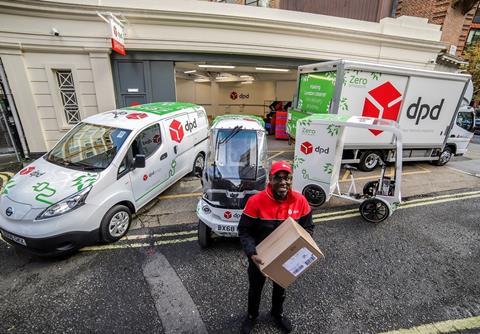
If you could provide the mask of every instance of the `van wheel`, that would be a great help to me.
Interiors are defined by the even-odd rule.
[[[453,152],[451,147],[445,147],[438,160],[433,163],[438,166],[442,166],[448,163],[452,157],[453,156]]]
[[[198,242],[201,247],[202,248],[206,248],[210,246],[211,242],[211,228],[204,223],[203,221],[199,220],[198,223]]]
[[[388,205],[382,201],[376,198],[371,198],[366,200],[361,204],[359,209],[361,214],[362,218],[369,222],[374,223],[379,223],[383,221],[390,216],[390,209]]]
[[[325,192],[320,186],[311,184],[312,185],[308,185],[303,189],[302,193],[305,197],[310,205],[314,207],[317,207],[323,205],[326,200],[326,196]]]
[[[114,242],[122,238],[127,233],[131,223],[132,219],[131,213],[129,208],[123,205],[114,205],[105,215],[102,220],[100,229],[101,233],[102,240],[109,243]]]
[[[194,161],[193,168],[191,174],[192,176],[201,177],[203,170],[205,166],[205,158],[203,154],[201,153],[199,153],[196,157]]]
[[[363,171],[368,172],[373,171],[377,166],[379,164],[380,154],[378,151],[365,151],[361,154],[359,165],[358,163],[358,168]]]

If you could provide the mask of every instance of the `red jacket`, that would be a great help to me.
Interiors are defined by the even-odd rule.
[[[286,219],[291,216],[294,219],[311,234],[313,234],[314,225],[312,219],[312,211],[305,197],[297,191],[290,190],[284,200],[280,201],[276,200],[273,195],[270,183],[266,189],[256,194],[249,198],[244,209],[238,226],[240,241],[245,252],[248,257],[256,253],[256,246],[274,230]]]

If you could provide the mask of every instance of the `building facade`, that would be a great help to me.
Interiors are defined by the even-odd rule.
[[[19,151],[27,155],[48,151],[70,129],[80,120],[96,113],[135,103],[171,100],[186,100],[204,105],[211,116],[238,110],[248,112],[261,113],[266,100],[287,99],[295,90],[295,69],[297,65],[343,58],[363,61],[387,63],[433,70],[436,57],[443,48],[440,26],[428,23],[427,19],[404,16],[397,18],[385,17],[377,23],[337,17],[252,6],[229,5],[204,1],[188,0],[168,2],[112,0],[0,1],[0,51],[2,87],[6,87],[9,93],[3,93],[3,100],[9,104],[6,119],[12,119]],[[193,66],[213,63],[256,69],[250,73],[259,80],[252,81],[248,92],[240,82],[221,82],[222,72],[204,72],[205,82],[179,69],[182,64]],[[122,21],[126,32],[126,56],[111,53],[111,28],[99,17],[99,13],[105,17],[112,13]],[[262,67],[284,67],[291,75],[269,77],[257,71]],[[245,100],[227,98],[233,86]],[[254,98],[254,103],[246,103]]]

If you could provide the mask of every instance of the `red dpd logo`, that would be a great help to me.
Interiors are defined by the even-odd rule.
[[[179,144],[182,140],[184,136],[184,132],[182,124],[177,120],[173,120],[170,125],[169,128],[169,130],[172,140],[178,142]]]
[[[230,98],[233,100],[236,100],[238,97],[238,93],[234,91],[233,90],[230,94]]]
[[[34,166],[29,166],[31,167],[27,167],[20,171],[20,175],[27,175],[32,172],[35,168]]]
[[[231,219],[232,217],[232,213],[229,211],[225,211],[224,214],[224,218],[227,219]]]
[[[306,141],[302,143],[300,149],[305,155],[307,155],[313,152],[313,146],[310,142]]]
[[[383,84],[373,89],[368,92],[369,96],[365,98],[362,116],[380,118],[397,121],[400,111],[401,99],[399,98],[403,95],[388,81]],[[382,133],[382,130],[378,130],[368,129],[372,134],[376,136]],[[380,110],[373,102],[380,106]]]
[[[149,116],[145,113],[132,113],[128,115],[125,117],[128,119],[142,119],[147,117]]]

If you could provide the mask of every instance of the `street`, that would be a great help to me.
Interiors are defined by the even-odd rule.
[[[402,328],[407,328],[446,320],[467,318],[480,315],[478,276],[480,261],[478,218],[477,210],[480,204],[479,191],[457,196],[443,194],[432,200],[425,199],[407,204],[383,224],[374,225],[363,222],[359,216],[342,219],[342,214],[326,219],[316,216],[317,225],[314,236],[316,241],[325,254],[325,259],[321,261],[289,288],[285,311],[294,321],[296,333],[377,333]],[[158,246],[136,247],[135,238],[122,242],[133,244],[131,248],[97,251],[87,249],[66,259],[50,260],[36,258],[15,250],[2,243],[0,249],[2,257],[0,291],[2,321],[0,331],[9,333],[112,332],[141,332],[164,333],[163,323],[173,317],[182,322],[182,314],[157,313],[155,305],[173,305],[184,301],[162,300],[162,286],[167,287],[169,282],[160,282],[160,291],[153,298],[151,291],[159,286],[150,285],[145,277],[145,265],[160,254],[166,258],[188,293],[209,333],[236,333],[245,312],[247,288],[246,262],[237,239],[219,239],[211,249],[202,251],[196,243],[192,225],[182,231],[168,234],[166,230],[156,229],[154,233],[163,234],[163,243],[157,242]],[[270,287],[267,283],[261,308],[262,315],[255,333],[277,333],[267,314],[269,305]],[[163,294],[168,295],[168,288]]]

